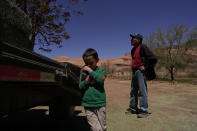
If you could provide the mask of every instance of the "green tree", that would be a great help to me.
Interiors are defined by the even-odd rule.
[[[30,18],[32,25],[32,34],[31,39],[33,44],[35,45],[39,45],[39,49],[50,52],[52,50],[48,47],[51,45],[55,45],[60,48],[61,46],[62,48],[62,41],[70,38],[70,36],[66,31],[65,26],[68,21],[70,21],[71,16],[72,12],[78,15],[82,15],[83,13],[79,11],[71,9],[73,5],[78,3],[81,1],[88,1],[86,0],[12,0],[15,4],[23,10]]]
[[[197,47],[197,25],[190,31],[189,35],[188,44],[189,48]]]
[[[187,62],[185,58],[186,52],[191,46],[192,45],[196,44],[197,36],[197,27],[194,27],[191,31],[186,24],[180,24],[182,25],[174,24],[176,25],[171,25],[167,30],[163,31],[162,28],[158,28],[155,32],[151,33],[148,37],[147,35],[145,43],[146,44],[153,49],[158,57],[159,61],[159,67],[165,67],[165,68],[168,72],[170,75],[171,80],[174,81],[175,79],[175,73],[180,69],[182,69],[186,67],[187,66]]]

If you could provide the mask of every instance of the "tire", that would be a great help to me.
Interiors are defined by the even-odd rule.
[[[74,106],[72,106],[67,103],[65,98],[63,97],[59,97],[53,100],[52,101],[49,105],[49,116],[53,119],[66,119],[66,120],[71,118],[73,116],[74,112]]]

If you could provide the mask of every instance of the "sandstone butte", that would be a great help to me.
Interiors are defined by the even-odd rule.
[[[131,65],[131,61],[132,59],[130,54],[128,53],[124,54],[126,55],[117,58],[111,59],[100,59],[98,65],[99,66],[101,66],[101,64],[106,64],[116,69],[116,70],[129,69]],[[80,67],[82,67],[84,64],[83,59],[79,57],[73,59],[65,56],[59,56],[55,57],[52,59],[58,62],[69,62]]]

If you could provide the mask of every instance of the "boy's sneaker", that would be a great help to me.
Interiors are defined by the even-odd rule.
[[[147,112],[139,112],[141,113],[137,115],[137,118],[144,118],[148,117],[151,113]]]
[[[137,114],[137,111],[133,109],[127,108],[129,109],[126,109],[125,115],[133,114]]]

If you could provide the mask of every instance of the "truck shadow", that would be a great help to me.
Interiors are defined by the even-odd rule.
[[[48,116],[50,115],[46,115],[46,109],[31,109],[33,110],[28,110],[8,115],[10,116],[5,116],[0,118],[0,130],[3,131],[14,131],[18,130],[35,131],[45,130],[50,131],[66,131],[89,131],[89,126],[87,122],[87,120],[85,116],[78,116],[78,114],[82,111],[78,111],[74,112],[74,116],[73,117],[66,120],[62,120],[52,119]]]

